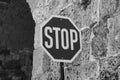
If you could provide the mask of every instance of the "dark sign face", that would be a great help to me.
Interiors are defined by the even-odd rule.
[[[77,28],[69,18],[58,16],[53,16],[42,26],[41,30],[42,38],[42,46],[50,57],[55,61],[62,62],[72,62],[75,58],[80,52],[81,47],[80,34],[79,30]]]

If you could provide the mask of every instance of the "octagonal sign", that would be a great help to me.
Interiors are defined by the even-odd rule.
[[[70,18],[61,16],[54,16],[56,15],[52,16],[44,23],[43,24],[40,30],[42,31],[40,31],[41,33],[41,45],[42,47],[46,52],[54,61],[63,62],[72,62],[77,56],[80,52],[81,48],[81,36],[80,31],[75,25]]]

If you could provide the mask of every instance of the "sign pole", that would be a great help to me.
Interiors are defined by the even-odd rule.
[[[60,80],[64,80],[64,63],[62,62],[60,62],[60,66],[61,76]]]

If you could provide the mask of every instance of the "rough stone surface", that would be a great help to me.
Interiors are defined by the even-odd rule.
[[[27,1],[30,2],[30,5],[32,10],[32,14],[36,24],[35,31],[35,41],[34,46],[35,48],[33,58],[33,65],[32,80],[60,80],[63,76],[64,78],[64,80],[115,80],[120,80],[120,69],[119,65],[120,45],[120,28],[119,23],[120,19],[120,1],[118,0],[38,0],[36,4],[35,5],[31,4],[33,0]],[[82,33],[81,37],[82,45],[82,49],[80,53],[76,59],[71,63],[64,63],[64,77],[63,75],[61,76],[61,71],[59,63],[51,61],[51,60],[45,53],[41,48],[40,44],[40,35],[39,33],[40,25],[52,15],[57,15],[66,16],[72,19],[76,26],[80,29]],[[38,74],[37,77],[33,75]],[[57,74],[54,73],[55,70]],[[56,74],[57,78],[55,76]]]

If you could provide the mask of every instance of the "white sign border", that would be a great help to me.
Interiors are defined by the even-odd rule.
[[[80,53],[82,48],[81,35],[81,30],[79,29],[78,28],[70,18],[68,17],[56,15],[51,15],[53,16],[49,16],[51,17],[49,18],[41,24],[40,29],[40,39],[41,43],[40,41],[41,45],[42,48],[53,61],[58,62],[72,63],[75,59]],[[50,21],[53,17],[55,17],[67,19],[71,22],[78,31],[79,32],[80,42],[80,48],[77,52],[73,57],[71,60],[64,60],[58,59],[54,59],[50,54],[44,47],[42,44],[43,42],[43,37],[42,39],[43,35],[42,37],[43,32],[42,34],[42,29],[46,24],[47,23]]]

